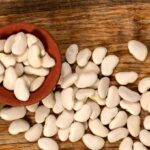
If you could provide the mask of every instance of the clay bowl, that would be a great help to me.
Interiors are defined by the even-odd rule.
[[[56,63],[56,64],[50,71],[43,84],[39,89],[34,92],[32,92],[28,101],[24,102],[20,101],[14,96],[13,92],[6,89],[1,85],[0,86],[0,103],[7,104],[13,106],[25,106],[30,105],[36,103],[40,101],[50,93],[53,89],[58,81],[60,75],[61,67],[61,57],[59,49],[56,43],[52,37],[48,32],[33,24],[21,23],[14,23],[0,28],[0,39],[5,39],[10,35],[14,34],[18,32],[31,33],[39,38],[43,43],[45,47],[45,50],[55,59]]]

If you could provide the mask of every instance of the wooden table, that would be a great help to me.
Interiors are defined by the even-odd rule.
[[[150,74],[150,54],[145,62],[140,62],[135,60],[128,52],[127,48],[127,44],[128,40],[132,39],[136,39],[142,41],[150,48],[150,0],[132,0],[132,2],[129,0],[115,0],[117,1],[105,0],[100,1],[98,0],[46,0],[45,1],[39,0],[0,0],[0,26],[3,26],[9,23],[16,22],[27,22],[34,23],[44,28],[50,32],[57,41],[61,50],[62,57],[67,47],[72,43],[76,43],[80,45],[80,49],[87,47],[93,50],[97,46],[101,45],[107,47],[109,54],[113,53],[120,57],[120,63],[115,71],[116,72],[123,70],[133,70],[139,73],[139,79]],[[12,136],[8,134],[7,130],[9,123],[8,123],[0,119],[0,150],[38,150],[36,143],[29,143],[23,138],[23,134],[15,136]],[[86,149],[82,142],[73,143],[67,142],[63,143],[59,142],[61,150],[84,150]],[[117,150],[119,142],[118,143],[110,144],[106,142],[104,150]],[[33,124],[33,115],[28,113],[28,120]],[[138,81],[136,84],[128,86],[131,87],[136,88]],[[141,113],[142,118],[148,113],[144,112]],[[114,81],[114,77],[111,77],[113,84],[117,84]]]

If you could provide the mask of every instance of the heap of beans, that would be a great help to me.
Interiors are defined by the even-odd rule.
[[[55,64],[55,60],[49,56],[50,55],[46,52],[42,43],[37,37],[33,35],[28,33],[26,34],[22,32],[20,32],[12,35],[5,39],[0,40],[0,83],[2,83],[4,87],[5,88],[14,92],[14,94],[18,100],[25,101],[29,100],[30,92],[36,91],[43,83],[45,79],[45,76],[47,76],[49,72],[49,68],[53,67]]]
[[[7,121],[12,121],[8,130],[10,134],[15,135],[25,131],[24,138],[31,143],[37,141],[40,149],[47,150],[58,150],[59,148],[58,144],[52,137],[57,134],[60,141],[65,141],[76,142],[82,139],[83,142],[88,149],[94,150],[98,150],[103,148],[106,140],[112,143],[122,140],[119,147],[119,150],[148,150],[150,147],[150,115],[146,116],[143,123],[142,128],[140,116],[141,108],[146,111],[150,112],[150,91],[148,91],[150,87],[150,77],[146,77],[141,80],[138,85],[138,92],[128,88],[125,85],[133,83],[138,79],[138,74],[133,71],[124,70],[123,72],[119,72],[114,75],[119,87],[110,84],[110,77],[119,62],[119,58],[115,55],[107,55],[107,49],[104,47],[98,47],[94,49],[93,53],[87,48],[80,50],[76,44],[72,44],[68,48],[65,55],[66,60],[62,65],[61,75],[58,84],[53,92],[52,92],[39,103],[25,107],[11,107],[5,106],[1,109],[0,114],[1,118]],[[142,43],[131,39],[128,43],[129,52],[139,61],[143,61],[146,59],[148,52],[147,47]],[[27,111],[31,112],[35,114],[35,125],[30,126],[29,122],[23,119]],[[136,138],[136,142],[132,140]],[[99,76],[101,73],[102,77]]]

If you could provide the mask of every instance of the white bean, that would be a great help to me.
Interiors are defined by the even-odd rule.
[[[137,141],[137,142],[134,143],[133,148],[135,150],[148,150],[142,143]]]
[[[144,129],[140,131],[139,138],[140,140],[145,146],[150,147],[150,132]]]
[[[133,140],[129,137],[127,137],[123,139],[121,143],[120,142],[119,150],[134,150],[132,149],[133,145]]]
[[[76,142],[80,140],[83,136],[85,131],[84,125],[83,124],[78,122],[75,122],[73,123],[72,124],[70,127],[70,129],[69,140],[72,142]]]
[[[58,136],[59,140],[64,142],[65,140],[66,142],[69,136],[70,128],[65,128],[67,129],[59,129],[58,132]]]
[[[129,131],[129,132],[133,137],[137,137],[139,135],[140,131],[140,117],[138,116],[132,115],[128,118],[127,123],[127,127]]]
[[[119,62],[119,58],[117,56],[113,55],[110,55],[106,56],[103,60],[101,65],[101,69],[102,75],[106,76],[110,76],[113,72],[114,68],[116,67]]]
[[[78,52],[79,49],[77,44],[72,44],[67,48],[65,56],[68,63],[70,64],[74,64],[75,63]]]
[[[74,106],[74,102],[75,104],[74,99],[74,92],[73,88],[70,87],[70,88],[63,89],[62,93],[61,91],[61,96],[63,107],[67,109],[68,110],[72,110]]]
[[[49,74],[49,70],[44,68],[34,68],[30,66],[26,66],[25,68],[24,66],[24,70],[26,74],[34,75],[39,76],[47,76]]]
[[[26,35],[22,32],[20,32],[16,34],[14,43],[12,45],[12,53],[15,55],[22,55],[25,51],[27,47],[27,40]],[[34,56],[33,54],[32,57]]]
[[[70,65],[66,62],[62,63],[61,73],[60,78],[58,82],[58,84],[61,84],[63,78],[72,73],[72,69]]]
[[[54,115],[50,115],[46,118],[45,123],[43,133],[45,137],[51,137],[55,135],[56,135],[56,134],[58,130],[57,126],[56,125],[56,117]]]
[[[10,53],[12,48],[12,46],[15,41],[15,35],[10,35],[12,36],[9,36],[6,40],[4,47],[4,52],[6,53]]]
[[[72,111],[63,110],[65,111],[61,112],[63,113],[59,115],[56,121],[56,126],[63,129],[66,128],[68,128],[71,124],[73,122],[74,112]]]
[[[125,126],[127,122],[127,117],[128,117],[126,112],[124,111],[119,111],[118,113],[112,121],[110,122],[109,127],[111,130],[113,129],[117,129],[116,128]]]
[[[134,83],[137,79],[138,78],[138,74],[137,73],[133,71],[128,71],[130,72],[119,72],[115,74],[115,78],[117,82],[121,85],[126,85],[130,83]]]
[[[93,134],[104,138],[105,137],[107,137],[109,130],[108,131],[107,127],[104,126],[99,119],[90,119],[89,122],[89,127],[91,131]]]
[[[100,137],[92,135],[93,134],[85,134],[82,138],[82,140],[85,145],[88,149],[95,150],[99,150],[103,148],[104,147],[104,143],[105,143],[104,139]]]
[[[72,73],[72,69],[70,65],[66,62],[65,61],[62,65],[61,74],[62,78],[63,78]]]
[[[98,92],[100,97],[102,98],[106,98],[108,91],[110,83],[110,79],[107,77],[103,77],[100,81],[98,85]]]
[[[138,89],[140,93],[143,93],[149,90],[150,86],[150,77],[146,77],[144,78],[140,81],[138,85]]]
[[[78,79],[75,83],[75,85],[79,88],[84,88],[92,86],[96,81],[97,79],[97,74],[94,72],[82,72],[84,73],[80,73]]]
[[[35,124],[27,131],[26,131],[25,135],[24,135],[26,140],[30,142],[34,142],[38,140],[41,136],[42,134],[43,128],[42,124]]]
[[[4,108],[6,107],[2,108],[0,112],[0,116],[3,120],[10,121],[11,121],[23,118],[26,114],[26,110],[25,107],[14,107],[6,108],[8,107]]]
[[[37,42],[38,42],[38,38],[34,35],[29,33],[26,34],[27,38],[27,43],[28,47],[30,47]]]
[[[62,94],[58,91],[56,92],[55,93],[55,101],[56,101],[53,107],[53,112],[56,114],[60,114],[64,109],[62,102],[61,95]]]
[[[112,108],[104,107],[101,112],[100,119],[102,123],[102,124],[106,125],[110,124],[111,120],[116,116],[118,112],[118,108],[116,107]]]
[[[105,56],[106,56],[107,50],[105,47],[99,47],[95,48],[92,54],[92,59],[95,64],[100,65]]]
[[[45,137],[41,138],[38,140],[38,144],[39,148],[41,148],[43,150],[59,150],[59,147],[56,141],[50,138],[43,138]]]
[[[108,136],[108,140],[111,144],[112,143],[116,142],[128,136],[128,130],[125,128],[118,128],[116,129],[115,129],[109,132]]]
[[[10,125],[8,129],[8,132],[13,135],[16,135],[23,132],[27,131],[30,127],[29,123],[27,121],[23,119],[19,119],[14,121],[10,124]]]
[[[40,47],[37,45],[35,44],[31,46],[28,51],[28,61],[31,66],[35,68],[37,68],[41,67],[42,63],[42,61],[40,57],[41,51]]]
[[[14,94],[18,100],[23,101],[27,101],[28,100],[30,95],[29,90],[25,81],[23,78],[18,78],[15,83],[14,88]]]
[[[91,108],[88,104],[84,104],[86,105],[83,105],[83,107],[75,113],[74,118],[75,121],[82,122],[86,122],[90,117],[92,112]]]
[[[108,94],[106,100],[106,106],[112,108],[117,106],[120,102],[120,97],[118,92],[118,88],[115,86],[111,86],[110,88],[109,86]]]
[[[46,52],[42,59],[42,67],[47,68],[51,68],[55,66],[55,60],[51,57],[49,57],[51,56],[47,53]]]
[[[133,115],[137,115],[140,114],[141,110],[141,105],[138,103],[132,103],[124,100],[123,99],[120,103],[121,108],[126,110],[127,111],[131,114]]]
[[[14,90],[14,88],[17,78],[17,74],[14,68],[12,67],[10,67],[6,69],[3,81],[3,85],[6,89],[10,90]]]
[[[87,103],[91,108],[92,112],[90,118],[91,119],[95,119],[99,116],[101,111],[100,107],[96,102],[92,101],[88,101]]]
[[[133,91],[128,88],[124,86],[120,86],[118,91],[120,96],[120,97],[129,102],[138,102],[139,101],[141,97],[137,92]]]
[[[88,48],[86,48],[80,51],[79,52],[77,56],[77,62],[78,66],[83,67],[85,66],[90,58],[92,53],[91,52]]]
[[[50,111],[50,109],[42,105],[40,106],[36,109],[35,115],[35,119],[36,123],[43,123],[48,115],[49,115]]]
[[[130,40],[128,43],[128,47],[129,51],[136,59],[140,61],[144,61],[146,59],[148,52],[147,47],[142,43],[138,41],[134,40]]]

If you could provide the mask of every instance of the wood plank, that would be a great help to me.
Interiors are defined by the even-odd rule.
[[[22,21],[25,22],[34,23],[44,28],[51,33],[56,40],[59,45],[63,58],[66,48],[72,43],[76,43],[80,45],[80,49],[87,47],[92,50],[96,47],[101,45],[107,47],[108,51],[108,54],[115,54],[120,57],[120,62],[111,78],[112,84],[116,84],[114,78],[114,74],[119,71],[126,70],[133,70],[139,73],[139,79],[145,76],[149,76],[150,72],[150,53],[148,57],[145,62],[141,62],[137,61],[128,53],[127,44],[128,40],[133,39],[139,40],[143,42],[150,48],[150,17],[149,12],[150,8],[150,4],[149,0],[120,0],[116,1],[106,0],[101,1],[97,0],[89,1],[91,0],[44,0],[46,1],[38,0],[34,0],[30,1],[24,0],[0,0],[0,27],[9,23]],[[8,123],[0,119],[0,150],[38,150],[36,143],[29,143],[23,138],[23,134],[18,135],[14,136],[9,135],[7,131],[8,127]],[[68,141],[64,143],[60,142],[58,140],[61,150],[87,150],[80,140],[78,143],[71,143]],[[112,144],[106,142],[104,150],[117,150],[118,148],[119,142]],[[28,114],[27,118],[28,118],[33,125],[34,119],[33,114]],[[136,87],[139,80],[133,85],[129,85],[128,87],[133,87],[133,89],[137,89]],[[141,116],[141,120],[149,113],[142,112]]]

